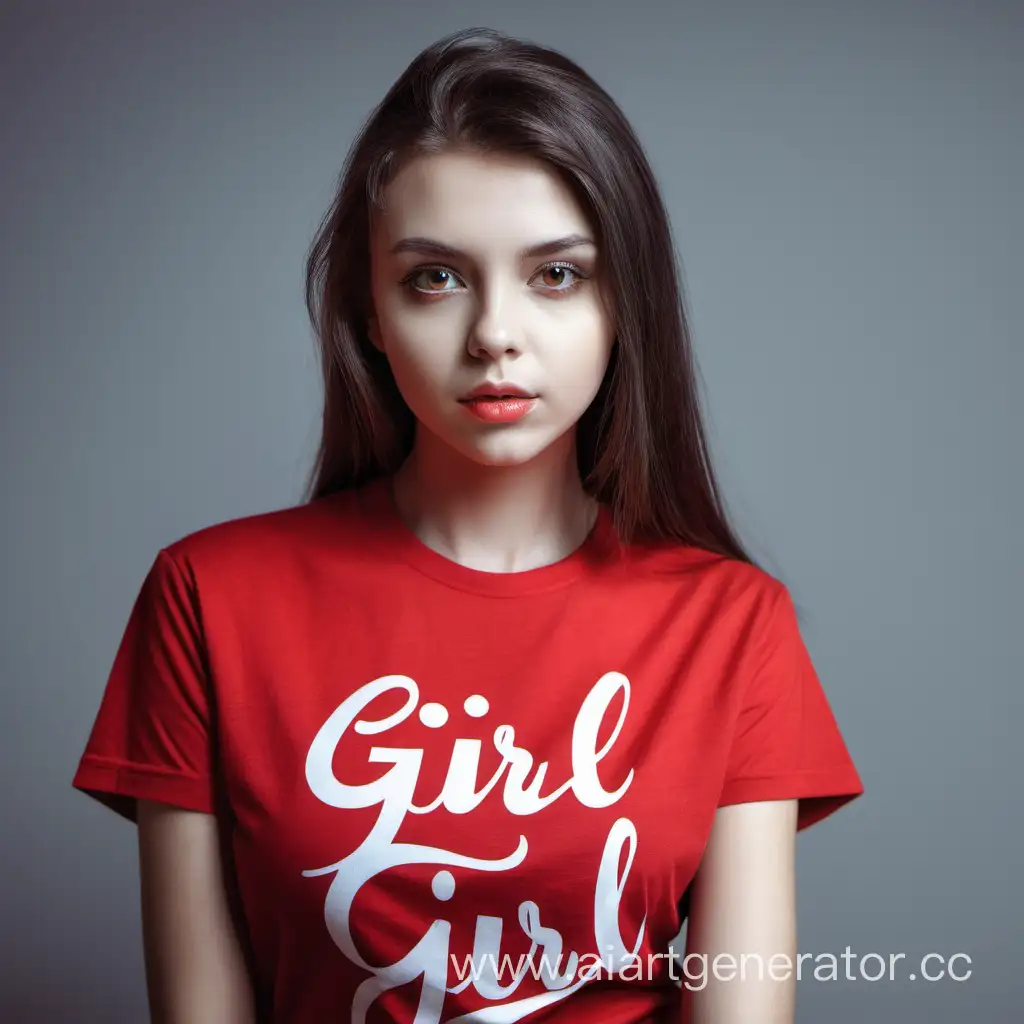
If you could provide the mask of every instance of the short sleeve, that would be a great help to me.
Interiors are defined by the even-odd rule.
[[[95,798],[130,821],[136,821],[136,798],[156,800],[187,809],[212,813],[214,808],[211,762],[211,704],[206,655],[194,584],[165,548],[159,552],[140,589],[115,656],[98,712],[72,783],[73,787]]]
[[[790,594],[781,583],[762,639],[756,666],[740,701],[719,806],[748,802],[799,798],[797,830],[821,820],[864,792],[863,786],[802,638]]]

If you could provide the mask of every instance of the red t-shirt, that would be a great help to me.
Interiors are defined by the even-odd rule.
[[[582,547],[558,563],[514,574],[489,573],[461,566],[424,545],[398,517],[386,478],[303,505],[216,524],[160,550],[135,603],[73,784],[133,821],[138,797],[221,816],[265,1015],[277,1024],[321,1024],[325,1021],[628,1022],[677,1017],[680,973],[663,954],[682,926],[684,896],[701,858],[717,806],[800,797],[799,828],[811,825],[863,791],[801,637],[787,588],[761,570],[697,549],[665,544],[620,545],[606,508]]]

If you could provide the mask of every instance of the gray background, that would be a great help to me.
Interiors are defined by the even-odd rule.
[[[1,27],[3,560],[0,926],[0,1018],[7,1022],[142,1021],[145,1009],[134,830],[69,787],[131,604],[157,548],[203,524],[295,503],[317,440],[319,383],[301,298],[303,256],[349,143],[364,116],[420,48],[450,30],[483,23],[558,47],[583,64],[622,104],[643,140],[666,193],[683,261],[719,463],[740,529],[766,567],[786,579],[804,615],[805,638],[866,784],[867,796],[800,836],[800,950],[906,953],[901,978],[922,954],[967,952],[974,962],[970,981],[802,982],[799,1021],[1000,1022],[1020,1019],[1021,987],[1020,655],[1021,483],[1019,471],[1021,332],[1013,291],[1020,291],[1022,7],[1008,3],[473,3],[412,4],[6,3]]]

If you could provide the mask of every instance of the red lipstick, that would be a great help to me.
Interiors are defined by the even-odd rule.
[[[517,421],[527,415],[536,403],[537,396],[518,386],[509,382],[486,382],[473,389],[459,401],[469,412],[485,422],[498,423],[509,423]]]

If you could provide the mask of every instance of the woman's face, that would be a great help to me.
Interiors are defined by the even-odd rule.
[[[386,213],[376,215],[371,234],[372,317],[370,339],[387,356],[400,392],[418,421],[417,444],[439,442],[481,465],[513,465],[530,460],[557,441],[570,451],[577,421],[594,398],[604,376],[615,333],[598,285],[598,257],[593,230],[569,189],[544,163],[529,158],[451,152],[415,158],[398,173],[385,192]],[[513,384],[535,397],[521,418],[502,422],[485,419],[486,411],[462,401],[478,385],[501,382]]]

